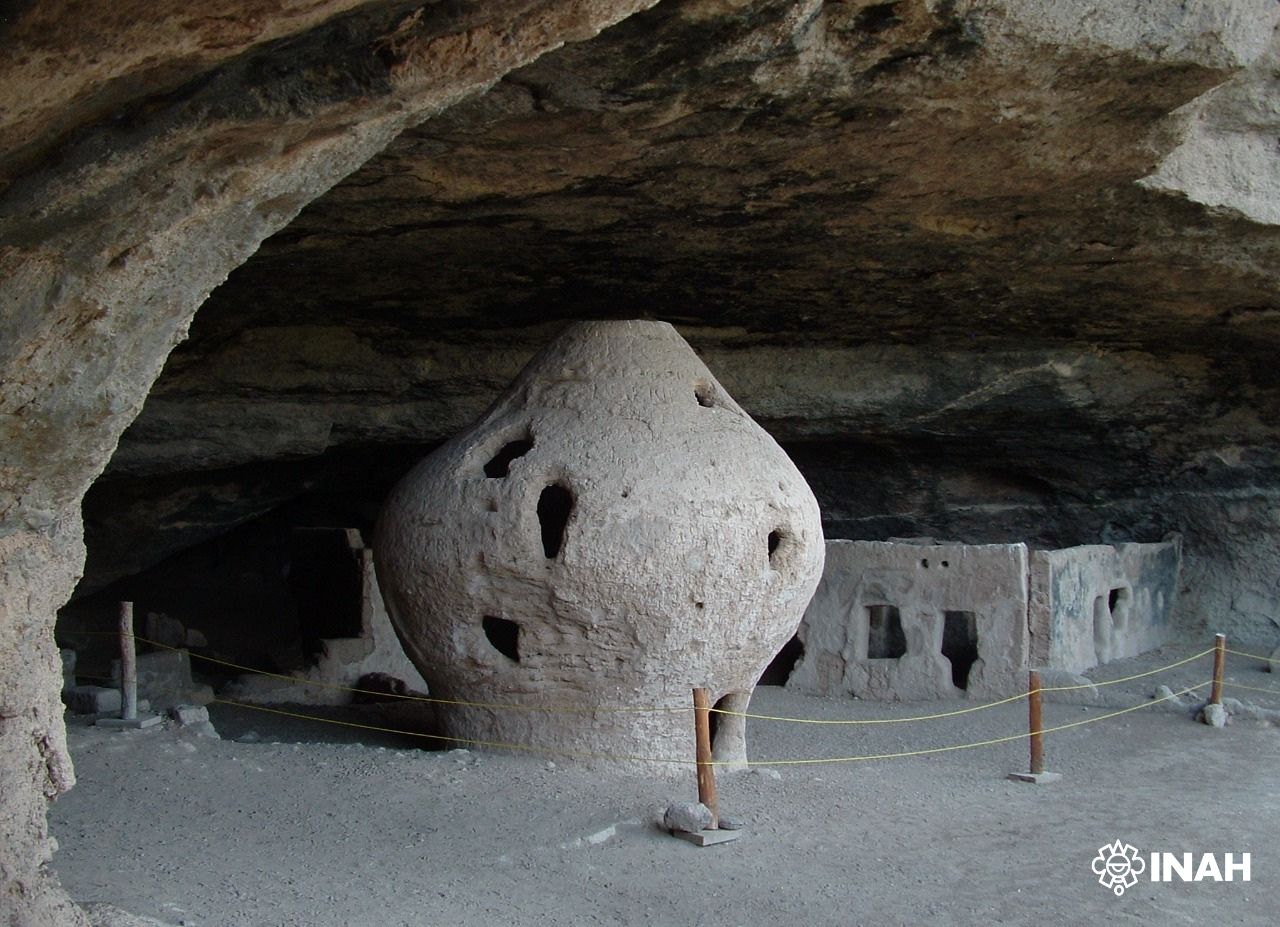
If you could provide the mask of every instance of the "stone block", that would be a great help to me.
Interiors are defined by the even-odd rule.
[[[169,709],[169,716],[179,724],[185,726],[210,721],[207,707],[199,705],[178,705]]]
[[[711,827],[713,815],[711,811],[706,805],[699,802],[674,802],[668,806],[664,813],[663,820],[663,826],[669,830],[695,833]]]
[[[197,688],[192,679],[189,653],[184,650],[162,650],[157,652],[137,654],[137,689],[139,698],[146,698],[155,710],[163,711],[176,705],[188,703],[199,700],[193,696]],[[118,683],[120,676],[119,660],[112,663],[112,679]]]
[[[63,690],[62,697],[69,710],[76,714],[85,714],[118,713],[122,707],[122,699],[120,689],[89,685],[75,685]]]

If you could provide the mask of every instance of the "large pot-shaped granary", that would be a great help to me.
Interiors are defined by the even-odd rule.
[[[408,652],[439,698],[489,704],[494,707],[449,707],[441,713],[447,735],[491,743],[517,744],[575,756],[690,760],[693,755],[690,689],[705,686],[726,710],[743,711],[759,675],[794,632],[822,573],[824,546],[817,500],[779,445],[734,402],[675,330],[663,322],[629,321],[576,323],[536,357],[478,423],[431,454],[404,478],[384,504],[376,539],[380,581],[393,619]],[[746,759],[742,717],[725,714],[718,725],[716,757],[732,764]]]

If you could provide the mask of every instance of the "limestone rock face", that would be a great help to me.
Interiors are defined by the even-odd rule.
[[[577,323],[536,357],[480,421],[422,461],[387,498],[375,536],[380,580],[397,630],[435,695],[472,701],[601,709],[585,712],[455,709],[445,720],[453,736],[583,751],[688,760],[692,755],[692,723],[687,711],[607,711],[615,707],[687,708],[695,685],[741,706],[770,659],[793,634],[821,575],[825,547],[816,499],[777,444],[731,399],[688,345],[665,323],[630,321]],[[720,731],[741,760],[741,733]]]

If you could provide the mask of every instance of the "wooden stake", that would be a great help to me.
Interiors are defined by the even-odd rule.
[[[135,645],[133,629],[133,602],[120,602],[119,627],[121,658],[122,720],[137,720],[137,686]]]
[[[696,746],[697,780],[699,801],[711,810],[712,819],[710,829],[718,829],[718,805],[711,745],[709,719],[710,699],[708,690],[704,688],[693,688],[693,694]]]
[[[1209,703],[1220,705],[1222,698],[1223,679],[1225,667],[1225,650],[1226,638],[1224,634],[1215,634],[1213,678]]]
[[[1037,775],[1045,772],[1042,729],[1041,685],[1039,673],[1032,669],[1028,674],[1028,696],[1030,743],[1030,774]]]

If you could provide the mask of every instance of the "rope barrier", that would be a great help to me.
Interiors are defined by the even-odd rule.
[[[215,703],[298,719],[390,734],[563,758],[595,760],[644,762],[684,765],[708,765],[715,766],[740,765],[739,761],[715,760],[701,764],[688,758],[668,758],[566,751],[521,744],[515,744],[417,732],[339,720],[223,699],[214,699]],[[939,754],[1015,742],[1032,736],[1029,731],[1016,734],[969,743],[887,753],[821,758],[753,760],[746,761],[746,766],[774,766],[831,764],[893,759]],[[1150,707],[1164,700],[1156,699],[1100,715],[1043,729],[1040,734],[1050,734],[1103,721]],[[1173,694],[1180,696],[1211,685],[1211,680],[1183,689]]]
[[[1268,663],[1275,664],[1280,664],[1280,657],[1264,656],[1247,652],[1226,648],[1225,653],[1252,658]]]
[[[493,703],[446,699],[423,695],[404,694],[357,688],[336,683],[267,671],[196,653],[134,634],[133,640],[161,649],[176,652],[186,651],[190,657],[250,674],[268,677],[291,683],[390,699],[486,710],[505,710],[581,714],[655,712],[689,713],[694,709],[688,706],[617,706],[523,705],[512,703]],[[964,708],[904,718],[874,719],[815,719],[742,712],[712,707],[709,711],[720,715],[741,717],[756,720],[814,725],[853,726],[910,723],[955,717],[986,710],[1023,700],[1030,694],[1023,692],[1006,698]],[[1110,680],[1060,686],[1043,686],[1038,690],[1043,693],[1083,690],[1118,684],[1159,674],[1186,664],[1214,652],[1214,647],[1202,651],[1162,667]],[[119,636],[117,632],[83,630],[69,633]],[[1247,656],[1254,655],[1228,650],[1227,652]]]
[[[1224,681],[1223,686],[1268,694],[1276,696],[1280,696],[1280,689],[1276,688],[1265,688],[1255,687],[1228,681]]]
[[[972,743],[882,754],[872,754],[843,757],[762,761],[750,761],[747,765],[775,766],[786,765],[815,765],[910,757],[928,755],[1002,744],[1027,739],[1032,736],[1031,731]],[[1098,716],[1043,729],[1040,734],[1049,734],[1106,720],[1150,707],[1164,700],[1156,699]],[[1175,695],[1182,695],[1210,685],[1211,680],[1178,691]]]
[[[1158,674],[1194,661],[1214,652],[1214,648],[1209,648],[1205,650],[1160,668],[1110,680],[1095,681],[1089,683],[1064,686],[1041,687],[1042,692],[1068,691],[1102,687],[1130,681]]]
[[[650,712],[690,713],[693,709],[689,706],[614,706],[524,705],[512,703],[492,703],[445,699],[430,696],[403,694],[357,688],[320,680],[312,680],[297,676],[271,672],[200,654],[192,653],[189,649],[165,644],[134,634],[132,640],[161,649],[176,652],[187,652],[190,657],[250,674],[268,677],[291,683],[359,694],[375,695],[382,699],[396,699],[426,703],[491,710],[509,710],[551,713],[576,713],[580,714]],[[78,631],[69,633],[86,634],[108,634],[119,638],[118,632],[93,631]]]
[[[212,703],[312,722],[407,737],[546,756],[588,760],[623,761],[685,765],[739,765],[742,761],[713,760],[700,762],[688,759],[558,750],[529,745],[450,736],[340,720],[216,697]],[[578,706],[535,706],[442,699],[434,697],[381,692],[265,671],[187,651],[192,657],[245,672],[294,683],[405,700],[493,710],[516,710],[591,714],[612,711],[692,711],[691,707],[657,706],[586,707]],[[1034,732],[1028,731],[974,742],[884,753],[832,757],[746,761],[747,766],[796,766],[860,762],[932,755],[1010,743],[1032,737]],[[904,718],[878,719],[826,719],[796,718],[710,708],[712,712],[764,721],[832,725],[861,725],[903,723],[956,717],[1021,701],[1032,693],[1023,693],[976,706]],[[1214,652],[1213,647],[1161,667],[1110,680],[1063,686],[1038,687],[1036,693],[1080,690],[1118,684],[1156,675],[1189,663]],[[1158,699],[1038,731],[1040,735],[1060,732],[1135,712],[1165,700]],[[163,650],[180,651],[186,650],[135,635],[132,639]],[[1237,688],[1280,696],[1280,691],[1227,683]],[[1174,695],[1181,696],[1213,684],[1209,681],[1182,689]],[[1244,657],[1258,656],[1238,651],[1227,651]],[[75,633],[113,633],[88,631]]]
[[[1022,700],[1028,697],[1029,693],[1024,692],[1003,699],[955,710],[905,718],[879,719],[810,719],[768,715],[715,708],[708,709],[717,714],[735,716],[758,720],[821,725],[867,725],[903,723],[941,719],[981,711]],[[1082,690],[1126,682],[1159,674],[1201,658],[1213,652],[1213,647],[1159,668],[1115,679],[1089,683],[1059,686],[1043,686],[1038,690],[1043,693]]]
[[[515,744],[411,731],[327,718],[247,703],[215,698],[213,703],[231,706],[298,719],[390,734],[443,741],[451,743],[485,747],[493,749],[504,749],[527,753],[564,758],[627,761],[696,765],[696,761],[687,759],[603,754],[557,750],[522,744]]]

